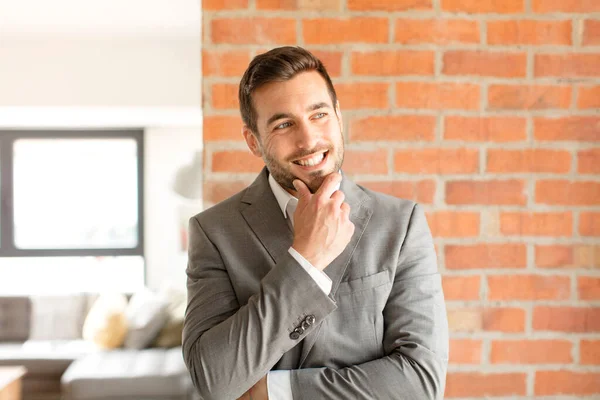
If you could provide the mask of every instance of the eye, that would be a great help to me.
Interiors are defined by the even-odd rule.
[[[319,119],[324,117],[328,114],[324,113],[318,113],[312,118],[317,119]]]
[[[289,122],[284,122],[278,125],[276,125],[274,129],[284,129],[290,126],[291,126],[291,122],[287,121]]]

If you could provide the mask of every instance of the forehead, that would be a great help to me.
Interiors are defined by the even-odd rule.
[[[272,114],[277,113],[299,114],[305,112],[307,107],[313,104],[324,102],[333,107],[332,103],[325,80],[317,71],[310,71],[300,73],[290,80],[279,82],[271,82],[260,87],[252,94],[253,105],[257,113],[258,123],[265,122]]]

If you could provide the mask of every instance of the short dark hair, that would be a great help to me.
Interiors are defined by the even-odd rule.
[[[319,73],[325,80],[334,108],[337,103],[337,96],[331,80],[322,62],[310,52],[300,47],[286,46],[276,48],[255,57],[250,63],[241,80],[238,93],[241,116],[244,123],[252,132],[258,136],[257,119],[257,114],[252,102],[252,95],[256,89],[268,83],[286,81],[292,79],[299,73],[313,70]]]

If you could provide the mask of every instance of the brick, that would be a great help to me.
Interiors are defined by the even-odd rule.
[[[332,18],[306,19],[302,21],[303,39],[306,44],[331,44],[354,43],[388,43],[389,20],[387,18],[365,17],[356,17],[346,19]]]
[[[429,179],[428,180],[410,181],[369,181],[360,182],[360,184],[372,190],[390,195],[396,197],[415,201],[420,203],[429,204],[433,203],[436,189],[435,180]]]
[[[574,362],[571,353],[573,345],[570,341],[564,340],[539,340],[493,340],[491,346],[490,360],[492,364],[566,364]]]
[[[237,9],[248,9],[248,0],[202,0],[202,9],[205,11],[215,11]]]
[[[383,175],[388,173],[388,149],[380,149],[373,151],[351,150],[346,150],[345,153],[343,168],[344,172],[351,174]]]
[[[396,105],[400,108],[423,109],[446,110],[450,109],[459,110],[478,110],[480,101],[480,89],[478,85],[465,83],[444,83],[422,82],[398,82],[396,85]]]
[[[525,268],[527,263],[526,256],[526,245],[518,243],[495,244],[458,245],[445,245],[445,258],[446,268],[451,270],[460,269],[478,269],[515,268]]]
[[[569,109],[571,102],[571,97],[572,91],[570,86],[540,85],[490,85],[488,92],[488,108],[494,110],[530,110],[553,109]]]
[[[600,308],[566,307],[539,306],[534,308],[533,315],[533,329],[539,331],[550,331],[572,333],[583,333],[600,332]]]
[[[462,339],[450,339],[449,345],[450,349],[450,355],[449,364],[481,364],[482,340]]]
[[[569,395],[595,395],[600,394],[600,372],[577,372],[562,370],[557,371],[535,371],[535,382],[534,391],[536,396]]]
[[[525,311],[520,308],[488,308],[484,309],[478,308],[449,308],[447,313],[450,332],[469,332],[490,331],[510,333],[515,333],[524,332],[525,326]]]
[[[480,30],[478,21],[455,19],[406,19],[397,19],[395,25],[395,42],[405,44],[478,44],[480,41]]]
[[[244,44],[288,44],[296,42],[296,20],[291,18],[216,18],[211,21],[212,43]]]
[[[570,116],[572,117],[552,118],[533,118],[534,128],[534,137],[536,140],[579,141],[590,141],[595,142],[600,141],[600,117],[590,116]]]
[[[535,12],[545,13],[546,12],[556,12],[579,13],[597,12],[600,11],[600,4],[595,0],[563,0],[559,1],[553,0],[532,0],[532,10]]]
[[[509,333],[517,333],[525,331],[525,310],[518,308],[488,308],[484,310],[483,316],[482,327],[485,331],[495,331]]]
[[[600,236],[600,212],[581,212],[579,220],[579,233],[583,236]]]
[[[503,276],[488,276],[488,300],[495,300],[567,300],[570,296],[570,278],[563,276],[518,275],[505,275]]]
[[[336,51],[323,51],[319,50],[309,49],[317,58],[319,58],[326,68],[328,73],[332,77],[337,77],[341,75],[342,67],[342,59],[343,53]]]
[[[487,40],[489,44],[496,45],[570,45],[572,42],[571,38],[572,24],[570,20],[552,21],[528,20],[500,20],[498,21],[488,21],[488,27]]]
[[[544,268],[589,268],[600,267],[600,246],[578,244],[573,245],[535,245],[535,262],[537,267]]]
[[[259,172],[264,165],[262,158],[257,157],[248,151],[244,150],[233,150],[229,151],[215,151],[212,155],[212,163],[211,168],[213,172],[227,172],[234,173]]]
[[[315,11],[340,11],[342,6],[342,0],[265,0],[256,0],[256,8],[259,10],[281,10],[300,11],[304,10]]]
[[[573,217],[572,212],[500,212],[500,232],[504,235],[535,236],[549,236],[553,237],[568,236],[572,236],[573,232]]]
[[[492,205],[525,205],[527,201],[525,190],[524,180],[494,180],[482,181],[466,180],[464,181],[450,181],[446,183],[446,204],[469,204]]]
[[[216,83],[212,85],[212,107],[216,109],[232,109],[237,110],[239,109],[238,94],[238,84],[222,83]]]
[[[524,396],[526,393],[526,373],[490,373],[468,372],[449,372],[447,376],[445,398],[466,398],[494,396],[511,396],[520,395]]]
[[[516,150],[488,149],[487,166],[486,172],[491,173],[568,173],[571,168],[571,155],[569,151],[563,150],[530,149],[524,150]]]
[[[433,75],[435,60],[433,51],[404,51],[383,51],[361,52],[353,52],[351,55],[351,70],[354,75],[389,76],[404,75]]]
[[[596,277],[579,276],[577,282],[578,294],[579,294],[578,298],[582,300],[600,300],[600,278]]]
[[[238,181],[227,182],[220,180],[218,181],[205,181],[203,184],[203,189],[204,207],[205,209],[226,199],[236,194],[248,186],[248,182]]]
[[[452,308],[447,309],[447,315],[450,332],[478,332],[482,330],[483,319],[482,314],[482,310],[478,308],[460,308],[458,309]]]
[[[513,117],[474,117],[452,116],[446,116],[444,123],[445,127],[444,132],[444,140],[457,140],[473,142],[496,142],[501,143],[508,142],[523,141],[527,138],[525,118]]]
[[[479,235],[480,227],[480,212],[454,211],[436,211],[434,212],[427,213],[427,218],[433,237],[475,237]]]
[[[345,110],[354,109],[363,109],[367,108],[382,109],[388,108],[389,104],[388,100],[389,84],[385,83],[367,82],[357,83],[351,83],[337,84],[335,88],[340,103],[340,107]]]
[[[600,85],[596,86],[580,86],[579,89],[577,107],[580,109],[591,109],[600,108]]]
[[[243,124],[240,116],[204,116],[203,121],[203,139],[206,141],[233,140],[242,141],[244,140],[241,131]]]
[[[521,52],[515,53],[492,52],[472,50],[456,50],[445,52],[443,56],[443,73],[447,75],[458,75],[498,77],[503,77],[507,78],[516,77],[525,77],[526,73],[526,54]]]
[[[600,54],[596,53],[587,53],[579,54],[571,53],[569,54],[535,54],[534,63],[534,73],[535,77],[595,77],[600,76]]]
[[[577,155],[578,165],[578,173],[583,174],[600,174],[600,148],[590,149],[582,150],[578,151]]]
[[[429,10],[433,8],[432,0],[348,0],[348,9],[355,11],[374,11],[378,10],[389,11],[426,10]]]
[[[206,50],[206,49],[202,51],[202,68],[203,76],[213,76],[226,77],[237,76],[241,77],[250,62],[250,55],[248,51],[220,51]]]
[[[445,275],[442,278],[444,297],[446,301],[460,300],[463,301],[475,301],[480,299],[480,294],[481,276],[449,276]]]
[[[432,116],[410,115],[402,115],[400,116],[373,116],[369,117],[352,119],[350,122],[350,129],[349,136],[351,142],[362,141],[426,141],[430,142],[435,140],[436,117]]]
[[[535,187],[535,202],[538,204],[561,205],[571,205],[588,206],[600,204],[600,182],[585,181],[583,182],[572,182],[565,180],[537,180]]]
[[[506,0],[502,1],[490,0],[441,0],[441,6],[443,11],[473,13],[497,13],[501,14],[512,13],[519,13],[525,11],[524,0]]]
[[[591,20],[589,19],[584,21],[584,29],[582,41],[583,45],[600,45],[600,20]]]
[[[582,339],[580,343],[580,363],[584,365],[600,365],[600,340],[588,340]]]
[[[429,148],[425,149],[396,150],[394,154],[394,171],[402,173],[429,174],[458,174],[477,173],[479,170],[479,150],[466,148],[452,149]]]

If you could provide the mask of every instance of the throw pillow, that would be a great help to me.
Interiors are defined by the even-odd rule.
[[[173,289],[163,289],[161,292],[167,297],[169,302],[168,311],[168,320],[152,344],[153,347],[162,347],[169,348],[183,345],[182,344],[182,337],[184,317],[187,304],[185,292]]]
[[[132,296],[127,307],[126,314],[129,329],[124,344],[124,348],[135,349],[141,349],[149,346],[155,338],[168,319],[168,302],[164,297],[157,294],[148,289],[145,289]]]
[[[109,349],[120,347],[124,342],[127,332],[127,320],[125,316],[125,311],[127,307],[127,299],[123,294],[107,293],[99,296],[94,303],[89,312],[85,320],[83,328],[83,338],[93,343],[102,348]]]

